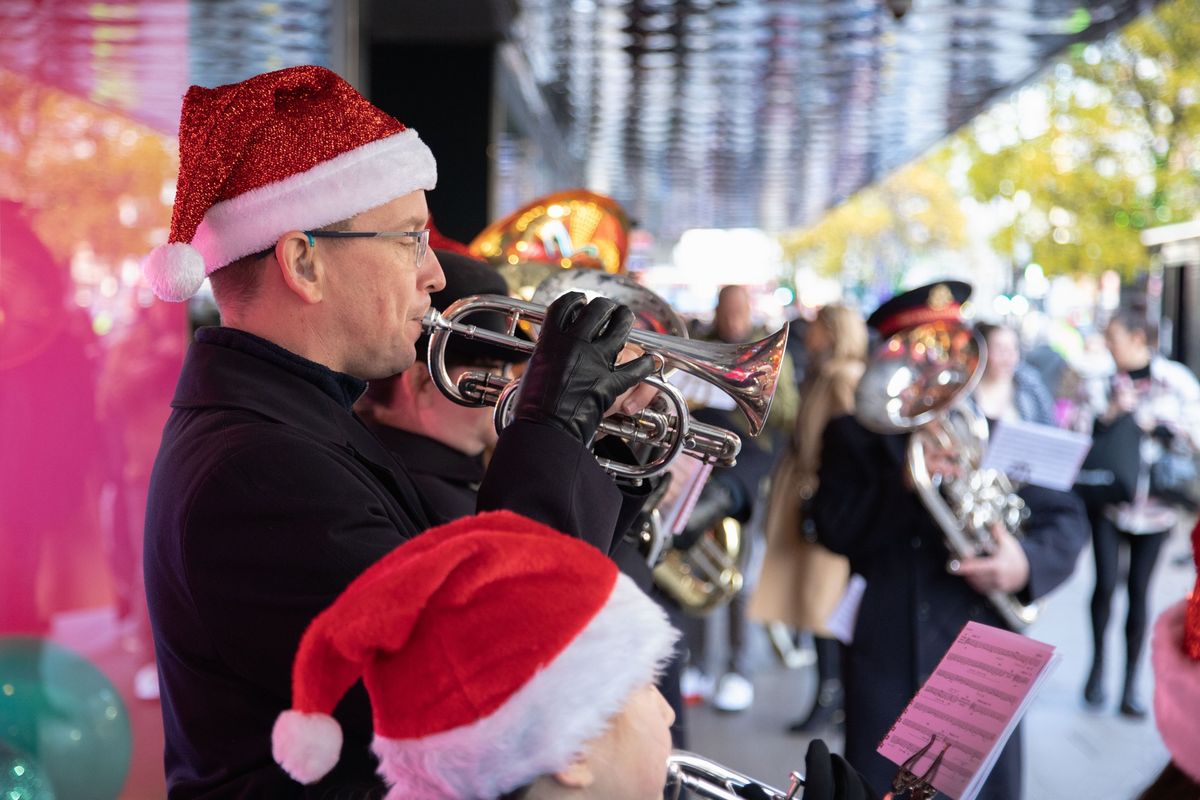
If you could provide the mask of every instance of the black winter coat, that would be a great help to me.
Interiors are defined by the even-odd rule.
[[[350,410],[366,384],[301,358],[255,336],[226,328],[200,329],[185,361],[152,476],[146,521],[145,572],[159,670],[166,743],[165,761],[170,797],[366,797],[380,789],[369,747],[372,728],[368,699],[360,682],[335,711],[345,736],[339,766],[322,782],[307,788],[293,782],[271,759],[271,732],[276,716],[291,705],[291,663],[304,628],[363,570],[404,541],[441,521],[403,467]],[[518,422],[504,432],[479,492],[478,510],[507,508],[584,539],[609,553],[623,505],[621,494],[590,453],[570,437],[547,426]]]
[[[882,436],[866,430],[852,416],[831,420],[824,434],[818,489],[811,506],[820,543],[850,559],[852,570],[867,579],[851,645],[844,652],[846,757],[881,793],[887,790],[898,768],[874,750],[969,620],[1005,627],[987,599],[969,586],[964,579],[946,572],[947,553],[941,532],[916,494],[906,488],[905,469],[906,436]],[[1021,543],[1030,563],[1030,582],[1020,597],[1025,603],[1044,596],[1069,577],[1090,531],[1082,505],[1074,495],[1028,485],[1019,492],[1031,510]],[[1017,728],[978,797],[1015,800],[1021,796],[1020,738]]]

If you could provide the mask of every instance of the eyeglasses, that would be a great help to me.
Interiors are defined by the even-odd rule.
[[[410,238],[416,240],[416,266],[421,266],[427,252],[430,235],[430,229],[427,228],[419,231],[380,232],[366,231],[303,231],[308,238],[310,246],[315,246],[314,238]]]

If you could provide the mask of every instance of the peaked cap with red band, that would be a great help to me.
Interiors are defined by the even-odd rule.
[[[356,680],[363,679],[372,703],[379,771],[391,787],[388,800],[466,800],[495,797],[567,767],[587,742],[601,734],[633,693],[653,680],[670,655],[677,635],[660,608],[595,547],[510,512],[493,512],[463,519],[429,531],[403,545],[363,573],[310,625],[300,644],[293,671],[293,708],[279,716],[273,732],[274,759],[295,779],[305,784],[319,780],[338,762],[342,733],[331,712]]]
[[[1200,576],[1188,597],[1165,610],[1155,622],[1152,638],[1152,661],[1155,679],[1154,698],[1155,722],[1175,765],[1195,782],[1200,783]],[[1200,522],[1191,535],[1194,562],[1200,573]]]
[[[969,297],[972,290],[970,285],[961,281],[947,280],[921,286],[894,296],[879,306],[867,320],[867,325],[879,332],[882,337],[886,338],[902,330],[938,321],[954,321],[961,318],[961,306]]]
[[[191,86],[184,99],[179,132],[180,167],[168,244],[154,248],[142,267],[158,298],[179,302],[193,295],[208,274],[242,257],[267,249],[286,231],[318,228],[341,221],[417,190],[434,189],[437,166],[430,151],[414,131],[372,105],[338,75],[320,66],[298,66],[257,76],[239,83],[210,88]]]

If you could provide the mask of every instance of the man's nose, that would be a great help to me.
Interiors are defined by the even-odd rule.
[[[446,282],[444,273],[439,261],[434,250],[431,248],[426,253],[425,260],[422,266],[427,275],[425,286],[426,290],[431,293],[439,291],[445,288]]]

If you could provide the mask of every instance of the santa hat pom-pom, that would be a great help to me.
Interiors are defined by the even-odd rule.
[[[156,247],[143,262],[143,273],[157,297],[165,301],[180,302],[188,299],[198,291],[206,276],[205,263],[199,251],[188,243],[170,243]]]
[[[307,785],[320,780],[332,769],[339,759],[343,739],[341,729],[337,721],[330,716],[322,713],[309,713],[289,710],[282,713],[277,719],[272,732],[273,755],[276,761],[294,780]]]

